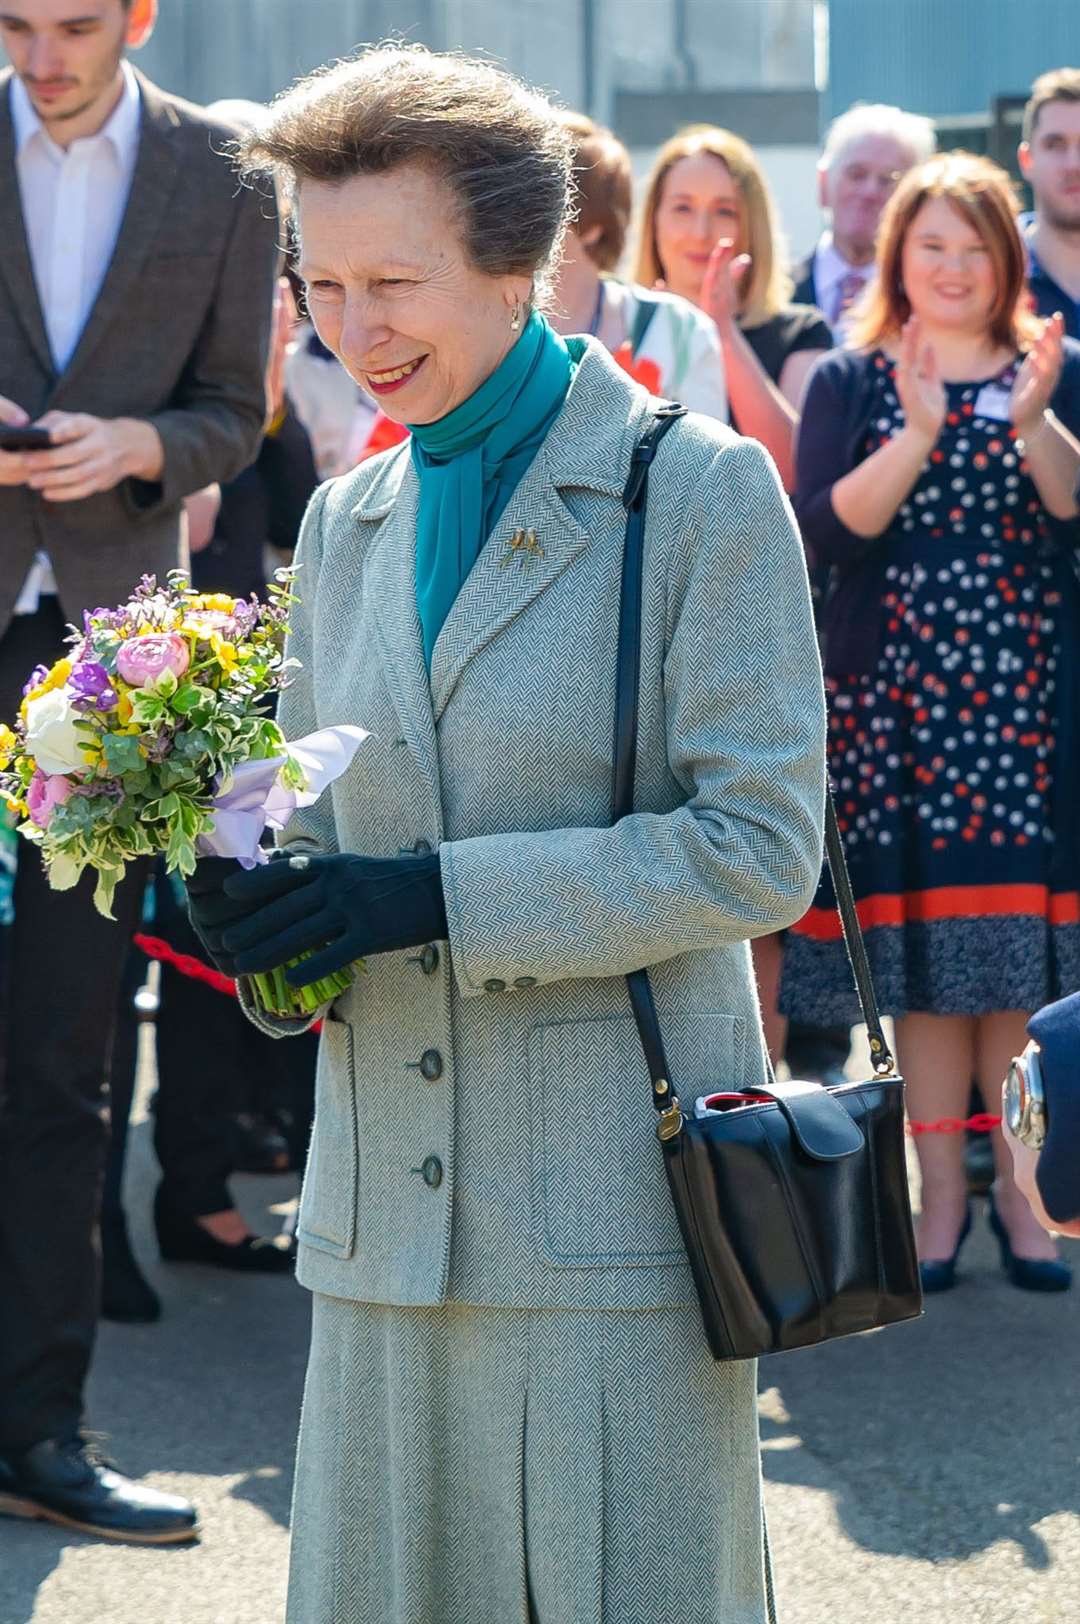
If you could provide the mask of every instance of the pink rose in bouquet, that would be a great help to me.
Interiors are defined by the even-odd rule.
[[[167,670],[179,679],[186,672],[190,663],[190,650],[186,638],[177,632],[147,634],[129,639],[122,644],[116,654],[116,669],[121,678],[133,687],[150,688]]]
[[[47,828],[56,807],[65,803],[72,794],[73,786],[68,778],[61,774],[47,774],[38,769],[31,779],[26,791],[26,804],[29,816],[33,823],[43,830]]]

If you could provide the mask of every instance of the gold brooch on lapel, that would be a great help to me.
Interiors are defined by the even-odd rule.
[[[535,529],[519,529],[513,533],[507,544],[507,551],[499,563],[502,568],[516,557],[525,561],[531,557],[544,558],[544,553]]]

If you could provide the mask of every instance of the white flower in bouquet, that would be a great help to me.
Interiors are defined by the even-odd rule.
[[[25,715],[26,747],[44,773],[51,775],[85,771],[87,767],[84,737],[79,733],[77,725],[81,718],[70,696],[62,689],[55,689],[28,701]]]

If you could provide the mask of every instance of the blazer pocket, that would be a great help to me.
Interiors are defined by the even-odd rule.
[[[358,1179],[358,1147],[352,1026],[329,1014],[324,1020],[318,1052],[314,1125],[302,1187],[297,1229],[298,1238],[304,1244],[343,1259],[351,1258],[355,1244]]]
[[[682,1257],[683,1245],[658,1145],[648,1075],[632,1015],[539,1025],[530,1034],[529,1052],[533,1209],[545,1257],[560,1266],[648,1266]],[[743,1071],[744,1022],[739,1018],[714,1012],[664,1018],[664,1045],[684,1108],[692,1110],[696,1095],[717,1087],[737,1086]]]

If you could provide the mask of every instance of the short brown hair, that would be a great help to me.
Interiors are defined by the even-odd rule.
[[[1018,349],[1026,348],[1041,326],[1030,313],[1027,294],[1025,253],[1017,224],[1018,203],[1009,175],[990,160],[968,152],[956,151],[936,156],[905,174],[886,206],[880,223],[876,258],[878,275],[851,330],[850,341],[855,347],[872,348],[886,340],[895,341],[912,312],[902,282],[902,256],[907,234],[925,201],[943,197],[977,231],[989,251],[994,269],[997,293],[988,324],[995,343]]]
[[[460,55],[433,53],[421,46],[391,44],[372,48],[303,77],[273,102],[265,125],[242,136],[237,147],[243,169],[250,174],[272,170],[294,194],[305,180],[340,183],[361,174],[383,174],[407,164],[422,165],[445,179],[458,197],[466,249],[476,267],[489,275],[526,274],[543,280],[558,249],[570,206],[570,141],[549,101],[513,76],[487,63]]]
[[[661,147],[648,180],[643,203],[635,281],[650,288],[665,275],[658,258],[655,223],[657,210],[668,174],[680,159],[704,153],[716,158],[728,169],[741,203],[741,220],[736,252],[750,255],[750,267],[739,288],[739,317],[747,325],[758,324],[778,313],[791,298],[792,284],[780,251],[779,232],[773,203],[764,175],[750,146],[733,132],[705,125],[686,128]]]
[[[1033,83],[1030,97],[1024,108],[1022,138],[1025,143],[1030,143],[1035,133],[1040,113],[1045,106],[1055,101],[1080,103],[1080,68],[1063,67],[1043,73]]]
[[[573,143],[572,159],[577,213],[574,225],[579,236],[598,227],[601,232],[595,241],[584,245],[585,252],[601,271],[610,272],[616,268],[623,254],[633,206],[631,157],[624,145],[607,129],[583,114],[568,113],[562,116],[562,125]]]

